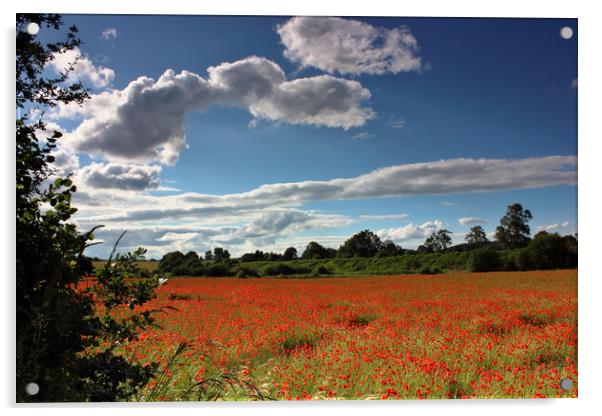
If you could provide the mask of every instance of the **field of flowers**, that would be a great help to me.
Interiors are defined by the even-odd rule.
[[[164,386],[145,397],[139,399],[171,400],[190,399],[187,389],[196,382],[207,383],[219,375],[234,378],[257,388],[256,393],[274,399],[389,399],[577,397],[577,270],[557,271],[364,277],[360,278],[281,279],[186,278],[170,280],[160,288],[158,296],[148,307],[170,306],[174,308],[156,316],[162,329],[147,331],[137,342],[125,346],[125,351],[142,362],[159,358],[166,370],[157,384]],[[248,391],[227,384],[222,398],[228,400],[249,399]],[[559,381],[568,377],[575,383],[570,391],[560,390]],[[189,347],[170,361],[180,342],[189,342]]]

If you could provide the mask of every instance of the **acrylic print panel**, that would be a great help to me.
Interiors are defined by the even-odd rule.
[[[80,15],[17,15],[17,389],[18,402],[234,400],[331,400],[577,397],[577,19],[295,17]]]

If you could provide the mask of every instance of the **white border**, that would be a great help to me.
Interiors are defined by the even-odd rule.
[[[151,0],[90,0],[78,2],[63,0],[35,1],[29,0],[2,2],[3,48],[2,80],[5,87],[0,112],[4,127],[1,193],[3,197],[0,259],[5,271],[1,276],[2,315],[5,331],[0,342],[2,362],[0,381],[1,406],[8,408],[7,413],[80,415],[83,410],[91,415],[106,415],[108,406],[121,414],[163,415],[172,408],[181,414],[203,413],[236,414],[240,413],[305,415],[308,411],[323,414],[340,411],[357,415],[372,411],[387,414],[418,411],[433,414],[481,415],[485,412],[492,415],[533,412],[547,415],[572,413],[589,414],[602,407],[600,399],[602,367],[600,363],[601,301],[597,298],[600,294],[602,275],[596,264],[602,248],[598,218],[601,186],[597,178],[602,176],[599,166],[601,132],[600,123],[600,76],[602,72],[599,43],[602,38],[602,18],[593,1],[538,1],[510,0],[494,2],[469,0],[396,2],[389,0],[369,0],[362,2],[338,0],[303,0],[299,2],[247,0],[208,1],[178,0],[163,1]],[[16,12],[104,13],[119,14],[214,14],[281,15],[390,16],[521,17],[562,17],[579,18],[579,223],[580,255],[579,278],[579,400],[496,400],[492,401],[362,402],[273,403],[177,404],[66,406],[28,407],[14,407],[14,400],[14,187],[13,132],[14,102],[11,94],[14,90],[14,16]]]

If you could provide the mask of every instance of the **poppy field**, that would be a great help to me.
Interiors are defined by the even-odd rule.
[[[158,289],[158,296],[144,308],[170,307],[155,316],[161,328],[146,330],[138,340],[123,346],[123,353],[142,363],[157,359],[164,369],[160,378],[152,381],[139,400],[202,400],[206,396],[190,396],[190,386],[207,388],[221,379],[219,398],[225,400],[246,400],[256,398],[283,400],[357,399],[535,398],[577,397],[577,270],[477,273],[301,279],[273,279],[191,278],[171,279]],[[558,385],[564,377],[573,380],[573,388],[565,392]]]

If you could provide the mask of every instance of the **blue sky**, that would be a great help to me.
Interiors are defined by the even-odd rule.
[[[129,230],[122,249],[145,245],[154,257],[173,249],[202,251],[222,245],[236,255],[256,249],[281,251],[292,244],[300,250],[312,239],[334,248],[354,232],[368,228],[409,248],[418,246],[432,232],[443,227],[454,232],[454,243],[460,243],[470,226],[479,224],[492,233],[509,203],[520,202],[533,213],[532,230],[546,229],[564,234],[576,232],[577,78],[577,20],[569,19],[300,18],[280,17],[67,15],[65,21],[80,28],[81,58],[72,77],[91,87],[93,98],[81,108],[58,108],[46,114],[51,125],[67,131],[58,160],[63,172],[73,172],[80,186],[77,221],[84,228],[103,222],[107,228],[97,236],[108,243],[94,247],[89,254],[104,256],[121,230]],[[571,27],[573,34],[569,40],[559,35],[562,27]],[[50,70],[57,70],[71,56],[61,56]],[[57,36],[42,30],[38,35],[43,41]]]

